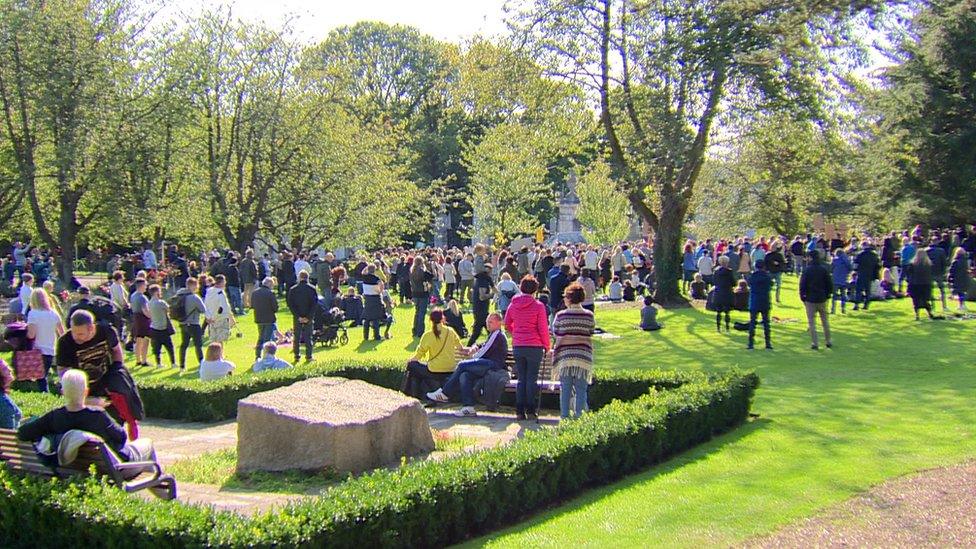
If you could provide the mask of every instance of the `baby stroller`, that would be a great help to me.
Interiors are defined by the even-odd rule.
[[[343,323],[345,320],[345,315],[339,308],[335,307],[327,309],[321,304],[316,309],[316,313],[313,322],[313,333],[312,338],[313,344],[318,343],[324,346],[345,345],[349,341],[347,330]]]

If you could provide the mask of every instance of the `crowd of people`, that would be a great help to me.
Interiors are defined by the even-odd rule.
[[[95,290],[76,283],[77,299],[70,306],[66,293],[56,293],[52,254],[18,242],[2,265],[16,322],[7,325],[6,341],[14,348],[14,371],[34,371],[39,390],[48,390],[48,372],[78,370],[86,374],[91,398],[112,408],[134,441],[143,414],[137,386],[123,362],[125,348],[133,352],[135,367],[164,367],[163,351],[171,368],[187,370],[186,353],[192,346],[200,379],[209,381],[230,375],[238,368],[223,355],[242,315],[251,314],[258,329],[251,371],[288,368],[302,359],[310,360],[322,318],[339,318],[362,329],[363,339],[388,339],[396,305],[413,307],[411,333],[418,345],[406,368],[403,392],[433,402],[460,401],[459,415],[473,416],[478,395],[496,394],[508,381],[508,362],[516,379],[516,413],[519,419],[537,419],[539,366],[549,358],[560,387],[562,418],[581,414],[586,408],[586,389],[592,377],[596,302],[644,302],[634,324],[648,333],[662,329],[653,298],[656,276],[652,245],[647,240],[606,247],[583,244],[527,245],[516,249],[478,244],[463,248],[391,248],[339,258],[331,252],[208,252],[193,256],[172,245],[157,255],[152,249],[110,258],[108,281]],[[761,324],[765,348],[772,349],[772,308],[781,301],[783,276],[797,276],[813,349],[833,347],[828,315],[868,309],[874,301],[911,297],[915,318],[943,319],[955,299],[956,314],[966,313],[966,298],[972,295],[976,234],[972,228],[924,231],[919,227],[904,232],[850,237],[815,235],[689,240],[683,248],[681,289],[715,314],[716,331],[731,331],[731,310],[748,312],[748,321],[734,324],[748,333],[747,348],[755,348],[755,333]],[[8,397],[11,375],[5,363],[0,368],[4,399],[0,399],[0,423],[16,424],[20,413]],[[287,327],[279,320],[282,298],[291,322]],[[277,356],[280,348],[291,347],[293,363]]]

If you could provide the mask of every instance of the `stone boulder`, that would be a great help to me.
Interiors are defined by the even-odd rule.
[[[238,402],[237,426],[238,432],[238,471],[279,471],[292,469],[315,470],[329,467],[341,472],[360,472],[396,463],[404,456],[412,456],[433,451],[434,443],[426,412],[419,401],[397,392],[360,381],[341,378],[315,378],[265,392],[253,394]]]

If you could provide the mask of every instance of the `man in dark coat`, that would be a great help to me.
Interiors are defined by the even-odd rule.
[[[298,282],[288,290],[286,301],[293,316],[293,323],[294,335],[293,344],[295,363],[299,361],[301,344],[305,343],[306,355],[306,360],[311,361],[313,349],[312,335],[314,314],[318,301],[318,296],[314,287],[309,284],[309,274],[306,270],[298,274]]]
[[[766,349],[772,349],[770,338],[770,324],[769,317],[771,305],[770,300],[770,294],[772,283],[772,278],[766,267],[764,260],[757,260],[754,266],[756,270],[750,274],[747,281],[750,288],[748,307],[750,315],[748,349],[754,349],[755,327],[757,319],[761,314]]]
[[[821,261],[819,250],[811,250],[810,255],[810,262],[801,275],[799,293],[806,310],[808,325],[812,340],[811,349],[815,350],[819,349],[816,325],[816,316],[819,315],[824,332],[824,339],[828,348],[832,347],[826,304],[833,292],[833,285],[831,273]]]
[[[939,288],[940,292],[943,311],[947,311],[946,284],[946,278],[949,261],[948,254],[942,246],[938,236],[931,237],[931,244],[926,250],[929,258],[932,264],[932,276],[934,284]]]
[[[253,257],[253,250],[248,249],[245,253],[244,257],[240,262],[239,266],[240,280],[242,285],[243,299],[243,308],[251,308],[251,293],[256,289],[256,285],[263,279],[258,279],[258,269]]]
[[[251,305],[258,330],[258,340],[255,349],[256,359],[260,357],[264,343],[270,341],[274,341],[275,325],[277,321],[276,314],[278,310],[278,301],[274,289],[274,278],[266,277],[262,282],[261,286],[253,291],[251,297]]]
[[[379,332],[381,320],[385,319],[386,313],[382,300],[381,295],[383,288],[382,282],[375,273],[375,265],[368,265],[365,269],[360,281],[362,285],[362,292],[364,300],[364,308],[362,316],[363,334],[364,341],[369,339],[369,330],[371,325],[373,328],[374,339],[378,341],[382,339]]]
[[[862,244],[862,249],[854,259],[857,276],[855,291],[855,300],[854,309],[856,312],[863,303],[863,309],[867,311],[870,301],[870,291],[873,281],[878,279],[878,274],[881,260],[869,241],[864,241]]]

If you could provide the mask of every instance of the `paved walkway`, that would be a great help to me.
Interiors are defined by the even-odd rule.
[[[817,516],[787,527],[769,536],[752,540],[743,545],[753,547],[937,547],[953,547],[976,546],[976,461],[956,466],[929,470],[910,476],[891,480],[864,493]]]
[[[184,423],[166,420],[148,420],[140,424],[140,434],[153,440],[159,460],[165,468],[179,460],[192,458],[201,454],[227,448],[235,448],[237,443],[237,430],[236,421],[213,423]],[[428,409],[428,417],[431,428],[440,431],[445,431],[452,436],[474,439],[475,443],[464,450],[489,448],[512,441],[526,432],[558,424],[558,416],[544,415],[538,423],[514,421],[514,411],[504,409],[497,412],[481,412],[475,417],[458,417],[453,414],[459,407],[450,405]],[[244,514],[252,514],[268,510],[319,492],[313,488],[308,495],[260,492],[210,485],[181,482],[178,477],[178,499],[186,503],[211,505],[219,509],[229,510]],[[454,452],[434,452],[420,459],[443,459],[451,456]]]

